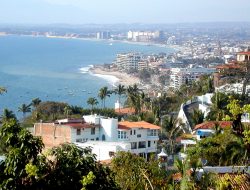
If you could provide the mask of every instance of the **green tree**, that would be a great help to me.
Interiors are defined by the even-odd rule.
[[[1,114],[2,120],[2,122],[9,121],[11,119],[16,119],[16,117],[14,113],[12,113],[14,112],[10,110],[5,108],[3,111],[2,116]]]
[[[223,93],[217,92],[217,94],[216,92],[212,98],[212,105],[210,109],[211,109],[207,117],[208,120],[215,121],[222,121],[223,117],[224,118],[227,113],[227,106],[229,99],[228,95],[227,95]]]
[[[171,116],[169,117],[165,117],[163,120],[161,128],[162,127],[163,138],[164,136],[167,140],[167,147],[169,151],[170,154],[173,155],[175,151],[176,145],[176,138],[180,136],[183,132],[183,128],[182,130],[183,124],[177,119],[173,117],[175,116]]]
[[[92,106],[91,107],[92,112],[93,112],[94,106],[98,104],[98,102],[96,98],[92,97],[91,97],[87,100],[87,104]]]
[[[204,119],[204,113],[200,110],[196,109],[198,110],[193,110],[193,114],[192,112],[191,117],[193,127],[198,124],[203,123]]]
[[[31,112],[31,106],[30,108],[31,105],[22,104],[18,109],[18,111],[23,113],[23,120],[25,118],[26,114],[27,113]]]
[[[127,100],[128,104],[130,107],[135,109],[135,113],[138,114],[142,113],[141,112],[141,104],[140,95],[140,91],[137,85],[135,84],[132,86],[128,86],[127,90],[126,94],[127,92]]]
[[[98,95],[98,96],[102,101],[103,108],[105,108],[105,101],[107,97],[110,97],[111,93],[108,89],[108,87],[104,87],[100,89]]]
[[[37,112],[38,113],[40,117],[39,118],[45,121],[53,121],[60,118],[64,118],[65,117],[64,112],[64,108],[69,105],[68,104],[60,102],[47,101],[45,102],[41,102],[33,112]]]
[[[64,114],[68,119],[69,117],[72,113],[72,110],[70,106],[68,105],[64,107]]]
[[[189,157],[190,155],[190,160],[194,158],[201,158],[207,160],[207,164],[209,165],[216,166],[241,165],[245,165],[249,157],[250,156],[248,151],[247,150],[247,146],[244,142],[242,138],[233,133],[230,128],[226,128],[223,133],[216,134],[213,136],[203,139],[197,143],[195,147],[191,147],[187,150]]]
[[[25,129],[20,127],[20,126],[15,119],[11,119],[6,122],[4,122],[2,127],[0,130],[0,140],[1,138],[0,144],[4,143],[5,149],[4,154],[6,157],[4,164],[4,171],[3,169],[4,174],[0,180],[0,185],[1,189],[24,189],[27,182],[27,175],[25,169],[26,164],[30,163],[37,163],[38,159],[38,154],[42,152],[43,144],[41,138],[35,137],[29,132]]]
[[[167,188],[168,182],[169,173],[158,167],[160,166],[159,165],[158,161],[154,161],[152,160],[148,162],[143,158],[133,154],[129,152],[118,152],[111,162],[111,169],[114,173],[116,182],[120,185],[121,189],[128,190],[128,189],[132,190],[149,189],[162,189]]]
[[[35,108],[37,108],[37,107],[42,101],[38,98],[34,98],[36,99],[32,99],[31,105]]]
[[[126,92],[126,89],[124,85],[119,84],[117,88],[114,90],[115,94],[119,95],[118,96],[119,105],[120,103],[121,105],[121,100],[122,94],[123,96]],[[119,113],[120,111],[120,105],[119,107]]]
[[[40,137],[35,137],[29,132],[18,124],[17,121],[12,119],[11,121],[5,122],[0,130],[0,143],[4,144],[5,148],[3,152],[6,157],[4,164],[0,166],[3,169],[0,175],[0,188],[4,190],[14,189],[32,189],[36,190],[55,189],[66,189],[79,190],[84,186],[85,189],[91,189],[104,190],[109,189],[113,190],[118,189],[118,187],[114,180],[112,172],[107,168],[99,164],[89,148],[84,149],[80,148],[73,144],[63,144],[58,147],[55,147],[49,150],[42,152],[44,146]],[[94,177],[89,183],[82,183],[85,176],[87,176],[92,173]]]
[[[175,168],[176,168],[178,173],[180,173],[181,177],[180,186],[180,190],[189,190],[194,189],[194,183],[191,179],[191,177],[188,170],[190,170],[190,166],[188,161],[186,160],[182,161],[178,159],[176,159],[174,164]]]

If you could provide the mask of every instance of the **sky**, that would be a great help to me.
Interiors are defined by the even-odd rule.
[[[250,0],[170,0],[0,0],[0,23],[27,24],[52,24],[56,23],[75,24],[84,24],[93,23],[97,24],[132,23],[142,23],[149,24],[172,23],[217,22],[250,22]]]

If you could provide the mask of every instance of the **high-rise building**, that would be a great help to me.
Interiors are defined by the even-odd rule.
[[[138,70],[138,62],[141,61],[141,55],[137,53],[126,53],[122,54],[117,54],[116,60],[116,64],[119,70],[124,70],[128,71],[132,69],[134,70]]]
[[[207,74],[211,74],[215,72],[215,69],[213,68],[173,68],[171,69],[170,82],[170,87],[171,87],[175,89],[179,89],[182,85],[186,83],[190,83],[193,81],[194,81],[198,80],[200,76]]]
[[[106,31],[101,31],[103,32],[97,32],[96,34],[96,38],[99,39],[110,39],[111,35],[110,37],[110,32]]]

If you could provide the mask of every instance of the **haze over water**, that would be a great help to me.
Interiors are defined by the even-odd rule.
[[[91,65],[107,63],[111,63],[115,58],[117,53],[128,52],[158,53],[163,52],[173,52],[173,49],[161,47],[122,43],[113,41],[111,46],[109,41],[94,41],[74,39],[63,39],[39,37],[13,36],[2,36],[0,39],[0,86],[6,87],[8,92],[0,97],[0,109],[2,113],[3,108],[8,108],[16,112],[18,107],[24,103],[29,104],[33,98],[39,98],[43,101],[48,100],[65,102],[74,105],[87,107],[86,100],[90,97],[97,97],[98,91],[101,87],[106,86],[112,87],[112,82],[99,77],[94,76],[85,71]],[[108,107],[113,107],[116,97],[112,97],[107,100]],[[80,70],[81,67],[85,69]]]

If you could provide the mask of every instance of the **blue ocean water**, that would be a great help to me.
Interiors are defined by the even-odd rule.
[[[150,46],[117,42],[113,42],[111,46],[109,41],[96,41],[73,39],[66,39],[24,36],[0,36],[0,86],[6,87],[8,91],[6,94],[0,96],[0,115],[4,107],[10,109],[17,113],[18,107],[24,103],[29,104],[33,98],[39,98],[43,101],[49,100],[54,101],[59,101],[68,103],[72,105],[87,107],[86,101],[90,97],[97,97],[98,92],[101,87],[106,86],[111,88],[111,84],[107,80],[85,73],[81,73],[79,69],[87,67],[91,65],[107,63],[111,63],[115,58],[117,53],[129,52],[157,53],[162,52],[169,53],[175,50],[164,47]],[[107,100],[107,106],[114,107],[115,97],[113,96]]]

